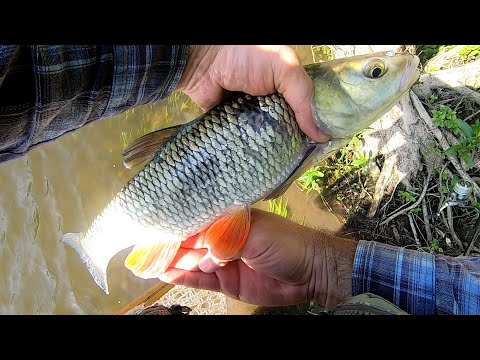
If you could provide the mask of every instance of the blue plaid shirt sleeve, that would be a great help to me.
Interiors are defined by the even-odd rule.
[[[157,46],[141,45],[126,46],[68,45],[26,46],[4,45],[0,47],[0,162],[12,159],[22,155],[34,146],[54,139],[68,132],[76,129],[92,121],[114,115],[141,104],[146,104],[167,97],[177,87],[186,64],[188,49],[186,45]]]
[[[371,241],[360,240],[355,255],[352,279],[352,292],[354,296],[362,293],[369,292],[379,295],[411,314],[418,315],[447,314],[480,314],[480,258],[468,257],[458,257],[454,258],[442,255],[434,255]]]

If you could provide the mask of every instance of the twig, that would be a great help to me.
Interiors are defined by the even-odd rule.
[[[408,213],[407,215],[409,219],[410,224],[414,237],[416,243],[419,248],[421,247],[421,244],[418,238],[415,226],[413,219],[413,217],[411,213]]]
[[[398,216],[418,206],[424,197],[426,193],[427,189],[430,179],[431,175],[431,171],[429,167],[428,169],[427,176],[425,180],[424,181],[422,192],[419,197],[417,201],[413,204],[401,210],[396,212],[388,217],[387,219],[380,223],[380,227],[381,226],[386,224]]]
[[[464,119],[463,120],[464,122],[468,122],[466,121],[480,113],[480,110],[479,110],[474,113],[470,115]]]
[[[397,184],[392,192],[390,197],[388,201],[384,204],[378,212],[379,213],[380,213],[386,209],[388,205],[392,200],[396,192],[396,187],[397,189],[398,184]]]
[[[450,146],[440,130],[436,127],[435,127],[431,118],[426,111],[417,96],[411,91],[410,94],[411,100],[419,115],[433,134],[437,140],[444,151],[447,151]],[[466,181],[471,183],[473,187],[473,191],[477,197],[480,197],[480,187],[476,184],[462,167],[457,159],[451,155],[445,154],[448,159],[453,165],[457,171],[460,176]]]
[[[428,212],[425,199],[424,197],[422,200],[422,209],[423,217],[425,225],[426,234],[427,238],[427,243],[429,246],[432,242],[432,234],[430,224],[428,218]]]
[[[447,216],[448,226],[453,239],[461,251],[463,252],[466,250],[465,249],[460,239],[456,233],[453,226],[452,210],[450,206],[447,206],[446,211],[447,209]]]
[[[417,221],[420,221],[423,225],[423,219],[417,214],[413,214],[412,212],[412,215],[414,222],[419,229],[420,227],[420,226]],[[427,244],[428,246],[427,240],[424,235],[422,231],[420,231],[418,232],[420,240]]]
[[[480,233],[480,216],[477,220],[476,225],[475,232],[469,245],[465,253],[465,256],[469,256],[469,255],[473,248]]]

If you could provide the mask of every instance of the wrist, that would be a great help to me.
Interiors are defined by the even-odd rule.
[[[321,231],[311,243],[313,256],[312,267],[312,284],[310,284],[311,294],[311,299],[321,305],[331,308],[342,302],[346,301],[352,297],[352,278],[354,258],[357,246],[357,241],[345,238],[337,237],[327,232]]]
[[[176,88],[177,91],[188,92],[196,82],[201,79],[208,70],[210,66],[213,62],[220,49],[220,46],[203,45],[189,45],[188,48],[187,62],[181,78]]]

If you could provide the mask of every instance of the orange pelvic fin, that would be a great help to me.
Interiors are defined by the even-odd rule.
[[[145,245],[141,246],[139,245],[135,246],[125,260],[125,267],[132,271],[133,274],[143,279],[155,278],[159,277],[169,266],[176,254],[181,243],[181,241],[176,242],[164,242],[146,246]]]
[[[210,246],[213,254],[218,257],[224,259],[232,258],[244,245],[249,233],[250,227],[250,205],[242,205],[228,212],[209,227],[206,233],[205,238],[207,242]]]

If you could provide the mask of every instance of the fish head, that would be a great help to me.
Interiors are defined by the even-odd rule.
[[[312,102],[312,108],[316,125],[322,130],[334,138],[341,138],[350,137],[369,126],[392,108],[399,101],[402,96],[418,79],[420,74],[418,68],[419,60],[417,56],[407,53],[396,53],[392,51],[387,51],[349,57],[304,66],[314,83],[314,92]]]

